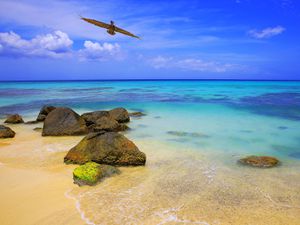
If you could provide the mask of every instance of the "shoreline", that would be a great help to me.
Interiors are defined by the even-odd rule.
[[[10,126],[18,133],[15,138],[3,141],[0,145],[0,171],[2,192],[0,194],[2,201],[0,208],[4,224],[40,224],[44,225],[61,224],[118,224],[122,223],[135,224],[162,224],[193,223],[215,225],[250,224],[258,218],[265,224],[279,225],[284,224],[298,224],[297,216],[300,212],[298,205],[299,199],[297,191],[300,186],[298,170],[298,164],[285,164],[279,168],[257,170],[253,168],[239,167],[235,164],[237,157],[228,152],[221,153],[212,148],[198,147],[203,151],[182,145],[172,144],[152,139],[137,140],[131,138],[141,150],[147,154],[147,163],[145,167],[122,167],[120,175],[107,178],[95,186],[89,187],[79,187],[73,183],[72,172],[77,165],[67,165],[63,163],[63,158],[67,151],[81,140],[84,136],[42,137],[40,132],[31,130],[38,124],[30,125],[19,124]]]

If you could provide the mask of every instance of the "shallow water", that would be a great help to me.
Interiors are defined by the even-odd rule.
[[[147,163],[145,167],[121,168],[121,175],[110,178],[93,187],[75,187],[71,190],[66,190],[67,197],[76,199],[77,207],[85,221],[92,224],[300,224],[300,218],[300,95],[300,82],[275,82],[152,81],[107,82],[52,82],[0,83],[0,118],[6,114],[16,112],[24,115],[27,120],[35,118],[41,106],[47,104],[70,106],[79,113],[94,110],[108,109],[121,106],[131,111],[142,111],[148,115],[141,118],[133,118],[129,125],[132,129],[124,134],[136,143],[139,148],[147,154]],[[13,125],[18,134],[16,140],[1,142],[0,158],[9,164],[22,164],[29,167],[50,167],[61,162],[65,152],[79,141],[82,137],[41,138],[40,133],[31,130],[38,125]],[[278,168],[266,169],[259,169],[244,167],[236,163],[239,158],[253,154],[270,155],[280,158],[282,163]]]

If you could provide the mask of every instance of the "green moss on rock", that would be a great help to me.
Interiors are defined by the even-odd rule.
[[[89,162],[85,164],[78,167],[74,169],[73,174],[74,183],[78,184],[79,186],[86,185],[95,185],[98,181],[104,177],[106,177],[110,176],[114,174],[119,174],[120,172],[118,169],[112,166],[102,165],[99,164],[94,162]]]

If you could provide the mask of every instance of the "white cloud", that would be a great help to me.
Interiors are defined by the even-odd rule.
[[[84,49],[79,50],[79,56],[81,60],[83,60],[104,61],[110,59],[121,59],[121,48],[119,44],[115,43],[116,44],[106,43],[106,42],[101,45],[100,43],[96,42],[89,41],[85,41],[84,44]]]
[[[80,60],[93,60],[97,61],[114,60],[119,60],[123,58],[120,45],[117,43],[112,44],[105,42],[102,44],[86,40],[82,49],[76,50],[72,49],[73,41],[69,38],[68,34],[61,31],[56,31],[43,35],[39,35],[33,38],[28,40],[24,39],[19,35],[11,31],[11,32],[0,33],[0,55],[10,57],[46,57],[53,58],[72,57],[76,57]]]
[[[171,66],[173,58],[169,57],[166,57],[158,56],[156,57],[149,60],[149,61],[152,66],[157,69],[164,68],[169,68],[167,67]]]
[[[37,46],[41,46],[51,51],[68,51],[68,49],[72,46],[73,42],[68,36],[66,33],[59,31],[55,31],[54,34],[48,34],[43,36],[38,36],[32,40],[32,43]]]
[[[30,40],[23,39],[17,34],[11,31],[11,32],[0,33],[0,44],[2,47],[2,53],[7,56],[25,57],[51,57],[55,58],[71,54],[70,53],[73,42],[68,36],[67,34],[61,31],[55,31],[51,33],[44,35],[39,35],[34,38]]]
[[[254,37],[255,38],[260,39],[269,38],[280,34],[285,31],[285,28],[281,26],[277,26],[272,28],[273,27],[266,28],[262,30],[259,31],[254,29],[255,30],[251,30],[248,32],[250,36]]]
[[[225,63],[225,64],[212,61],[205,61],[201,59],[196,59],[190,58],[192,59],[188,59],[180,60],[177,62],[179,67],[185,70],[191,70],[203,72],[207,71],[209,72],[213,72],[220,73],[229,71],[233,69],[234,69],[235,66],[233,64]]]
[[[171,57],[167,57],[159,56],[148,60],[148,61],[150,65],[156,69],[167,68],[179,69],[189,71],[210,72],[218,73],[222,73],[241,69],[241,67],[237,65],[228,63],[223,63],[212,61],[207,61],[200,59],[193,58],[179,59],[175,59]]]

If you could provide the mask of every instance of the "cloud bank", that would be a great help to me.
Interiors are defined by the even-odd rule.
[[[120,59],[121,53],[121,49],[120,45],[116,43],[114,44],[104,42],[103,44],[86,40],[82,49],[77,50],[77,51],[73,49],[73,40],[71,40],[67,34],[59,30],[43,35],[39,35],[29,40],[24,39],[19,35],[14,32],[8,32],[0,33],[0,56],[13,57],[35,57],[52,58],[73,57],[77,57],[81,60],[98,61],[102,61],[110,59]]]
[[[11,32],[0,33],[0,54],[7,56],[22,57],[48,57],[57,58],[68,55],[71,51],[73,41],[69,38],[67,34],[61,31],[55,31],[51,33],[44,35],[39,35],[34,38],[30,40],[26,40],[22,38],[17,34],[11,31]]]

